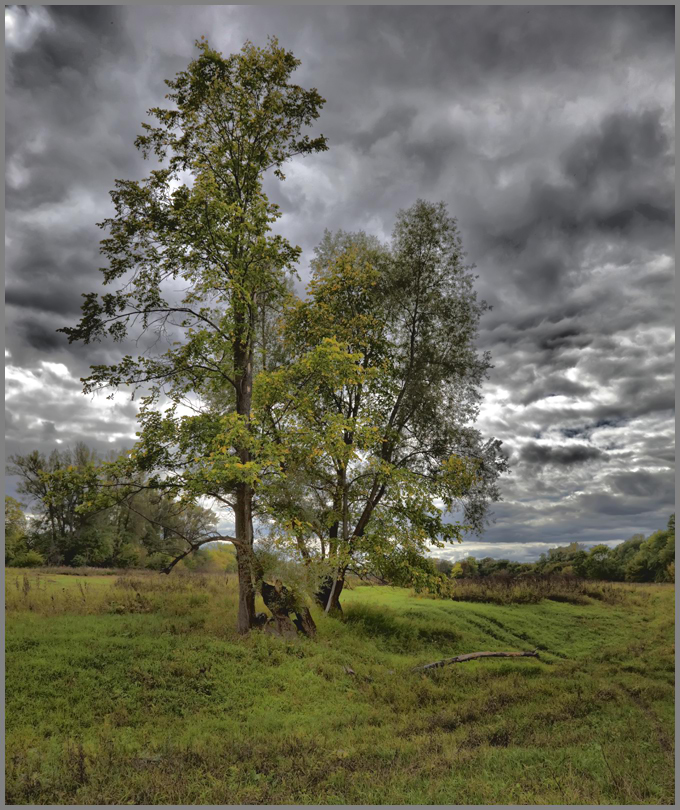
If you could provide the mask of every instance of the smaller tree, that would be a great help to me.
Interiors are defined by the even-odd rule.
[[[28,547],[26,541],[26,535],[27,523],[22,504],[11,496],[5,496],[5,560],[6,564],[11,562],[12,560],[28,551]]]
[[[73,450],[54,451],[47,457],[37,451],[24,455],[14,455],[9,458],[8,472],[19,477],[18,492],[26,497],[36,510],[37,532],[44,540],[44,547],[40,549],[50,563],[70,563],[73,558],[84,553],[89,546],[105,543],[104,535],[93,527],[95,514],[82,511],[78,508],[87,500],[88,494],[97,483],[96,456],[84,443],[78,443]]]
[[[655,532],[640,544],[637,551],[627,562],[625,569],[625,576],[627,580],[640,582],[645,581],[652,581],[661,582],[674,580],[675,537],[674,530],[674,513],[670,518],[666,529]],[[674,568],[669,568],[672,564]]]
[[[286,366],[259,377],[254,399],[265,435],[285,449],[284,476],[272,476],[272,485],[260,488],[260,498],[276,528],[307,561],[320,554],[332,570],[316,597],[328,609],[338,609],[345,572],[378,573],[388,565],[393,576],[420,585],[428,575],[436,588],[437,572],[420,560],[432,547],[460,540],[465,530],[481,530],[488,503],[498,498],[497,479],[507,466],[498,441],[485,441],[472,425],[479,409],[481,383],[491,362],[473,346],[479,320],[487,305],[476,300],[470,268],[465,266],[455,220],[449,217],[444,205],[420,202],[398,215],[390,250],[364,234],[326,234],[316,254],[308,297],[288,309],[283,324],[291,360]]]
[[[592,579],[607,580],[614,579],[615,570],[615,566],[611,556],[611,551],[609,547],[603,544],[592,547],[589,553],[586,568],[588,577]]]
[[[450,576],[452,570],[454,565],[450,560],[444,559],[436,559],[435,566],[437,571],[445,576]]]

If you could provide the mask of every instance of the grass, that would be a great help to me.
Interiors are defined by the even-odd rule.
[[[672,586],[623,586],[617,602],[589,599],[583,604],[552,601],[517,605],[433,600],[388,587],[359,587],[343,593],[345,620],[316,615],[318,639],[285,641],[256,632],[244,640],[234,635],[236,583],[226,576],[135,574],[84,577],[6,570],[6,802],[13,804],[672,804],[674,800],[674,591]],[[417,674],[410,667],[469,651],[539,649],[540,659],[488,659]]]
[[[525,575],[516,577],[499,575],[453,580],[449,585],[450,597],[456,601],[487,602],[497,604],[521,604],[538,603],[545,599],[578,604],[589,604],[593,598],[614,604],[624,601],[629,602],[631,590],[621,583],[605,582],[596,582],[571,576],[555,574]]]

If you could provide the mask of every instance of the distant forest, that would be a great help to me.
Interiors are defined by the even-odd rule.
[[[236,571],[236,561],[231,545],[217,543],[193,549],[192,542],[217,523],[217,516],[210,510],[184,503],[156,490],[142,489],[132,497],[112,499],[113,505],[102,509],[91,498],[96,487],[101,485],[98,476],[101,462],[93,450],[80,442],[74,449],[55,450],[48,457],[36,451],[24,456],[16,455],[9,459],[8,471],[19,478],[18,492],[25,504],[9,496],[5,497],[5,563],[10,566],[27,567],[49,565],[165,569],[180,555],[182,567],[200,571]],[[641,582],[674,582],[675,536],[675,518],[672,514],[666,527],[647,536],[637,534],[613,548],[602,544],[587,549],[577,542],[551,549],[533,564],[488,557],[479,560],[472,556],[455,563],[442,559],[420,561],[422,566],[434,568],[448,579],[496,576],[515,577],[530,575],[558,574],[598,580]],[[387,570],[374,572],[378,578],[391,573]]]
[[[436,567],[439,572],[450,578],[475,578],[493,576],[511,577],[554,574],[567,575],[596,580],[642,582],[674,582],[675,536],[675,514],[670,517],[666,528],[656,531],[646,538],[643,534],[637,534],[613,548],[601,543],[588,549],[578,542],[551,549],[535,563],[524,563],[488,557],[479,560],[471,556],[454,564],[446,560],[437,560]]]

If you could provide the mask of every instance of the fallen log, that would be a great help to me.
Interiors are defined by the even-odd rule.
[[[420,671],[433,669],[451,664],[458,663],[481,658],[494,657],[538,657],[538,650],[532,651],[510,652],[493,652],[487,651],[464,654],[454,657],[434,662],[426,665],[413,667],[411,671]]]

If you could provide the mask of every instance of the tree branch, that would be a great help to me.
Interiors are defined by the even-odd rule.
[[[458,663],[481,658],[498,657],[534,657],[538,658],[538,650],[533,651],[511,652],[489,652],[489,651],[469,653],[431,663],[426,665],[413,667],[410,671],[421,671],[433,669],[451,664]]]

